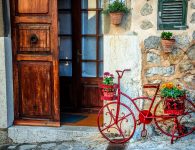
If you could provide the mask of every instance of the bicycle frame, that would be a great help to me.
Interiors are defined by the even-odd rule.
[[[160,84],[147,84],[142,87],[147,88],[154,88],[155,90],[154,96],[151,98],[145,96],[133,98],[126,94],[121,91],[121,80],[125,71],[130,71],[130,69],[126,69],[122,71],[118,70],[116,70],[116,71],[118,75],[118,85],[115,87],[119,90],[117,90],[117,95],[114,95],[111,99],[107,99],[105,96],[100,99],[104,100],[103,98],[106,100],[117,100],[113,102],[110,102],[103,106],[99,111],[97,120],[100,133],[109,141],[113,143],[123,143],[128,141],[133,135],[135,131],[137,123],[138,124],[144,123],[143,124],[143,128],[141,132],[141,136],[144,137],[147,135],[147,131],[145,127],[146,124],[150,124],[153,119],[156,126],[160,131],[166,135],[171,137],[171,144],[173,144],[174,139],[177,139],[190,134],[195,131],[195,127],[193,126],[185,126],[184,124],[180,124],[180,123],[184,117],[185,116],[189,116],[189,120],[192,116],[190,114],[194,112],[195,106],[193,103],[188,100],[186,100],[190,109],[185,112],[182,114],[171,114],[163,112],[161,115],[157,114],[156,113],[160,105],[164,107],[164,100],[162,99],[156,104],[154,105],[155,100],[157,96],[157,94],[159,90]],[[130,120],[131,120],[133,124],[131,133],[125,136],[126,131],[122,129],[121,125],[123,120],[126,119],[126,121],[128,116],[131,116]],[[134,106],[137,111],[139,112],[139,116],[137,121],[133,112],[130,108],[130,107],[120,101],[122,96],[126,97]],[[123,137],[118,141],[117,141],[111,137],[107,137],[106,132],[104,134],[104,130],[105,131],[111,132],[108,130],[110,129],[113,128],[117,130],[119,135],[119,136]],[[102,126],[100,123],[100,118],[99,116],[105,111],[103,110],[107,110],[106,114],[110,115],[111,119],[107,126],[106,123]],[[142,99],[144,100],[148,100],[151,102],[148,109],[143,110],[142,108],[140,109],[135,102]],[[128,112],[126,116],[124,113],[120,113],[120,108],[124,108]],[[113,114],[111,109],[108,107],[113,105],[116,106],[113,110],[116,112]],[[168,131],[160,126],[163,125],[163,127],[167,127]],[[154,110],[152,115],[151,111],[153,107],[154,106]],[[179,115],[180,119],[178,120],[177,116],[178,117]],[[170,126],[173,129],[169,130]],[[167,120],[168,124],[165,123]],[[178,134],[174,134],[177,133],[178,131]],[[102,88],[102,86],[99,87]],[[117,127],[112,127],[115,126]]]
[[[138,112],[143,115],[144,118],[149,118],[153,119],[154,118],[158,118],[157,116],[153,116],[153,115],[149,117],[150,116],[148,116],[151,111],[152,108],[154,104],[154,102],[156,98],[157,94],[159,90],[160,84],[156,84],[155,86],[153,85],[154,86],[149,85],[145,85],[145,88],[156,88],[156,89],[155,93],[153,97],[154,98],[144,97],[145,96],[141,97],[132,98],[126,94],[122,92],[121,93],[121,88],[120,81],[122,78],[125,71],[131,71],[128,69],[126,69],[122,71],[116,70],[118,71],[116,71],[118,75],[118,90],[117,95],[118,93],[117,102],[118,106],[117,104],[116,116],[116,120],[115,123],[119,122],[118,121],[118,117],[120,110],[120,105],[119,105],[121,102],[120,97],[121,99],[121,95],[122,95],[128,99],[130,101],[131,101]],[[141,99],[146,99],[152,101],[149,107],[148,112],[146,115],[141,112],[141,111],[135,102],[136,100],[140,100]]]

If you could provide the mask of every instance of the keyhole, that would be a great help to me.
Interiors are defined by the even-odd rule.
[[[36,34],[32,34],[30,38],[30,41],[32,44],[36,44],[38,42],[38,38]]]

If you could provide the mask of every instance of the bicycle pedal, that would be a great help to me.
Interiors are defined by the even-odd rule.
[[[145,129],[146,130],[142,130],[141,133],[141,137],[144,137],[144,139],[147,135],[147,130]]]
[[[140,120],[137,120],[136,123],[136,125],[140,125],[141,124]]]

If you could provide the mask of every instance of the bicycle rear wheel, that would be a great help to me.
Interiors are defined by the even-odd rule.
[[[168,136],[170,136],[173,138],[178,138],[189,135],[190,134],[194,131],[195,131],[195,106],[191,101],[187,100],[185,100],[185,110],[183,114],[179,115],[168,115],[164,114],[163,109],[164,100],[161,100],[156,106],[154,110],[154,114],[155,116],[154,120],[156,125],[161,132]]]
[[[120,105],[120,111],[118,115],[118,120],[116,120],[117,116],[117,102],[112,102],[105,105],[99,110],[97,121],[99,130],[103,137],[112,143],[124,143],[128,141],[133,135],[135,131],[136,127],[136,120],[134,114],[130,108],[126,105],[122,103],[118,104]],[[102,125],[100,122],[100,117],[103,113],[104,115],[104,122]]]

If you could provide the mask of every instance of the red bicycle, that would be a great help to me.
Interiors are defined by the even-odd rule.
[[[161,99],[156,105],[155,100],[161,84],[147,84],[142,87],[147,88],[152,88],[156,89],[153,98],[146,97],[142,97],[132,98],[126,94],[121,91],[120,82],[121,78],[122,78],[125,71],[130,71],[130,69],[126,69],[122,71],[116,70],[118,77],[118,84],[113,87],[117,90],[117,94],[111,98],[101,95],[101,99],[109,102],[103,106],[100,110],[98,114],[97,122],[99,130],[103,137],[112,143],[125,143],[133,136],[136,129],[136,125],[143,124],[143,128],[141,132],[141,136],[146,136],[147,134],[146,125],[154,122],[157,128],[164,134],[171,137],[171,145],[173,141],[190,134],[195,130],[195,105],[189,100],[185,98],[184,111],[181,113],[166,114],[164,110],[165,100]],[[138,116],[135,116],[135,114],[130,107],[120,101],[123,96],[131,102],[138,112]],[[149,109],[141,109],[137,106],[136,102],[142,100],[151,102]],[[100,120],[102,113],[105,120],[103,124]],[[101,85],[99,89],[103,88]],[[154,105],[154,110],[153,108]]]

